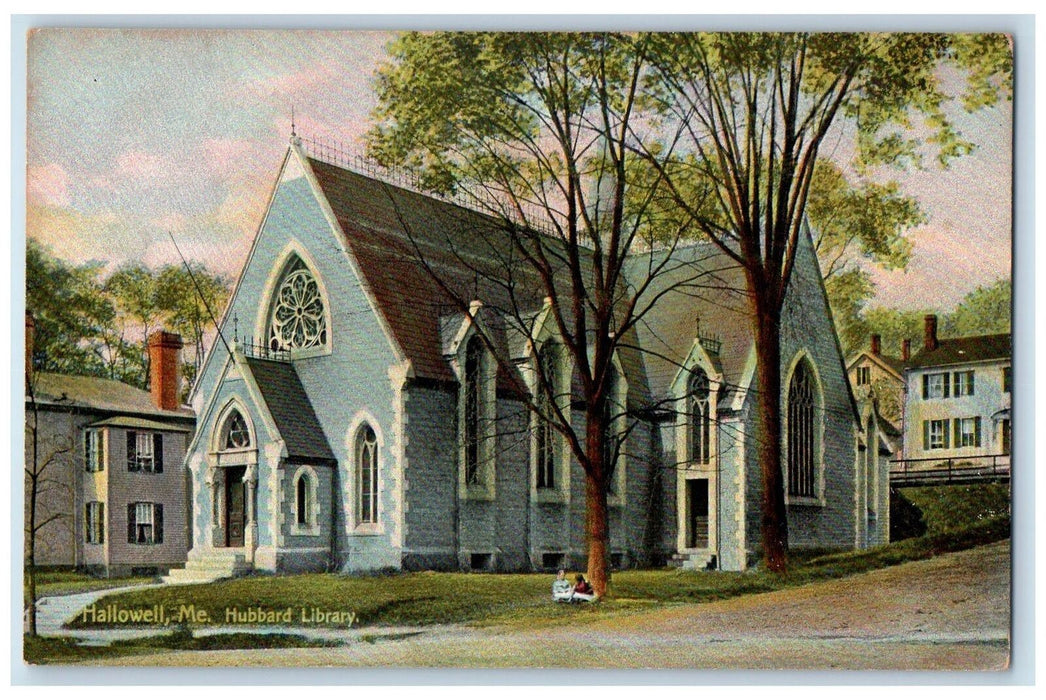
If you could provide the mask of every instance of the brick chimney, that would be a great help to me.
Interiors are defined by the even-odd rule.
[[[150,368],[150,390],[154,402],[161,410],[177,410],[180,406],[180,352],[183,346],[180,335],[159,330],[149,336],[148,345]]]
[[[881,353],[881,334],[871,334],[871,354],[878,357]]]
[[[925,350],[930,351],[936,350],[938,346],[937,329],[937,316],[933,314],[929,314],[924,317],[924,346]]]
[[[33,359],[35,332],[35,319],[30,311],[26,310],[25,315],[25,378],[26,386],[31,381],[33,370]]]
[[[902,361],[906,362],[910,359],[911,351],[911,343],[910,339],[904,339],[902,342],[902,348],[901,357]]]

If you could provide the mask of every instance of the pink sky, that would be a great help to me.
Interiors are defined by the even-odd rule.
[[[300,134],[344,143],[363,152],[358,138],[367,130],[374,103],[372,76],[391,34],[361,32],[173,30],[45,30],[34,33],[29,46],[27,189],[27,233],[69,261],[104,260],[114,266],[132,259],[155,265],[178,261],[166,232],[173,232],[186,255],[234,278],[245,258],[288,141],[292,105]],[[930,216],[929,224],[911,233],[916,251],[906,273],[876,273],[879,304],[949,309],[968,291],[1009,274],[1011,259],[1011,104],[962,120],[961,127],[981,148],[948,169],[893,173],[908,193],[917,196]]]

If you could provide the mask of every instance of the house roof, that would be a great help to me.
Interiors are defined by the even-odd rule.
[[[194,421],[195,417],[192,409],[182,408],[171,411],[159,409],[154,402],[150,393],[119,381],[104,378],[43,372],[34,372],[33,377],[34,396],[38,404],[70,409],[87,409],[101,412],[130,414],[179,420],[184,423]]]
[[[247,357],[246,362],[287,449],[290,461],[309,461],[334,462],[336,459],[328,443],[314,410],[294,367],[288,363]]]
[[[859,353],[847,362],[847,371],[851,370],[858,363],[865,358],[872,362],[876,363],[885,369],[895,374],[899,380],[903,378],[903,373],[906,363],[899,358],[887,355],[881,354],[876,355],[867,350]]]
[[[135,428],[153,431],[176,432],[191,432],[190,428],[184,425],[128,416],[117,416],[92,423],[88,426],[93,428],[102,427]]]
[[[940,339],[936,350],[928,351],[925,348],[913,356],[907,364],[907,368],[911,369],[971,363],[994,360],[1004,360],[1012,357],[1011,334],[996,334],[944,339]]]

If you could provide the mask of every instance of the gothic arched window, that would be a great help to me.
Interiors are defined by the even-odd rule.
[[[689,404],[690,428],[689,432],[690,458],[692,462],[708,463],[710,456],[710,429],[711,425],[709,379],[703,368],[696,368],[691,375],[689,386]]]
[[[378,519],[378,460],[376,434],[370,426],[365,424],[357,433],[355,454],[356,458],[357,523],[376,523]]]
[[[808,363],[804,358],[796,367],[789,386],[787,409],[787,454],[788,494],[792,496],[809,497],[816,497],[816,446],[817,438],[815,422],[816,392],[812,371]]]
[[[298,525],[307,525],[309,522],[309,511],[310,507],[309,500],[309,489],[308,476],[303,473],[298,477],[296,485],[296,521]]]
[[[226,419],[223,429],[220,445],[220,449],[225,450],[235,450],[250,447],[250,434],[246,421],[241,413],[237,410],[233,410]]]
[[[554,412],[553,403],[557,392],[558,380],[557,368],[559,356],[559,346],[553,341],[548,341],[538,352],[538,361],[543,379],[539,379],[537,389],[538,396],[537,401],[540,412],[535,438],[536,468],[536,488],[554,488],[556,484],[555,470],[556,452],[556,431],[549,417]]]
[[[293,350],[326,346],[328,338],[326,312],[322,293],[316,279],[300,258],[295,257],[287,266],[273,299],[268,331],[268,345],[271,350]]]
[[[463,434],[465,453],[465,482],[469,485],[478,484],[480,480],[479,467],[480,450],[479,445],[479,436],[481,405],[481,387],[482,341],[475,335],[470,338],[466,347],[464,381],[464,427]]]

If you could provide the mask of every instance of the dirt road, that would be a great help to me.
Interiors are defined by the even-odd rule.
[[[993,670],[1007,668],[1009,653],[1010,570],[1008,542],[830,582],[701,605],[686,605],[564,628],[529,629],[440,627],[411,638],[356,643],[331,649],[283,649],[171,653],[112,660],[117,665],[267,666],[562,667],[725,669],[798,669]]]

